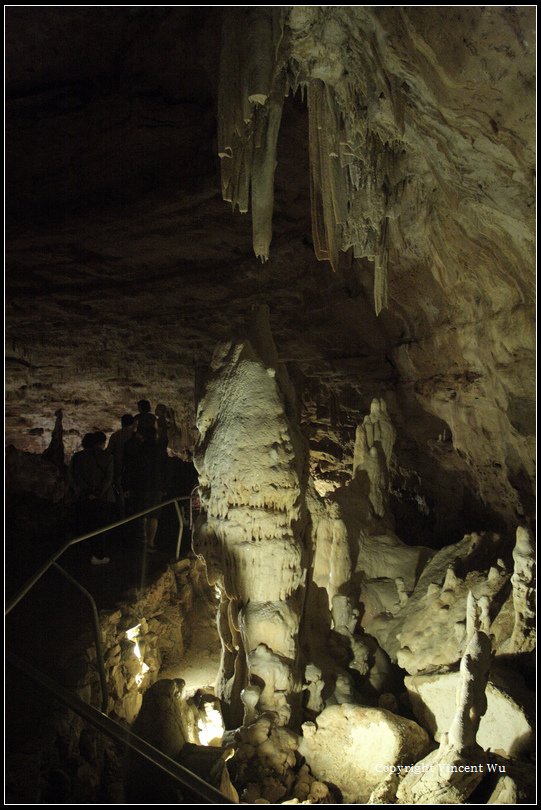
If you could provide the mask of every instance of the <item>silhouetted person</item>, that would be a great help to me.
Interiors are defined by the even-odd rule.
[[[156,421],[156,416],[151,413],[151,403],[147,400],[144,399],[137,402],[138,413],[134,416],[135,430],[139,430],[145,427],[150,427],[155,425]]]
[[[166,471],[167,453],[163,442],[159,441],[155,424],[150,423],[139,427],[134,437],[127,442],[125,448],[123,481],[125,492],[129,493],[132,513],[142,511],[150,507],[159,505],[163,500],[167,485],[166,480]],[[160,511],[159,509],[144,516],[144,537],[147,550],[155,551],[155,539]]]
[[[69,480],[77,500],[77,534],[85,534],[111,522],[112,513],[111,509],[114,502],[113,485],[114,470],[112,456],[105,451],[106,435],[101,431],[83,436],[82,444],[83,450],[73,455],[69,467]],[[91,563],[97,565],[109,563],[109,559],[105,554],[105,536],[101,534],[89,541],[91,548]]]
[[[167,447],[169,443],[169,434],[168,417],[169,409],[164,404],[157,404],[156,409],[157,427],[158,439]]]
[[[121,429],[116,431],[110,436],[107,449],[113,457],[114,473],[114,490],[117,509],[117,516],[119,519],[125,517],[125,506],[122,479],[124,463],[124,452],[126,443],[132,438],[135,427],[135,422],[134,417],[130,414],[124,414],[121,418]]]

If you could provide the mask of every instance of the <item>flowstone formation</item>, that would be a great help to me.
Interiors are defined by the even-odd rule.
[[[246,337],[217,346],[198,412],[200,439],[195,457],[200,476],[202,513],[194,534],[194,551],[205,560],[208,580],[221,594],[217,620],[223,647],[216,688],[229,729],[222,740],[235,750],[228,770],[241,802],[328,803],[339,790],[339,800],[349,803],[413,803],[465,801],[483,782],[490,763],[528,757],[533,743],[528,691],[509,671],[510,650],[531,650],[534,564],[530,535],[521,526],[512,555],[504,538],[490,533],[468,534],[459,542],[438,551],[401,542],[390,507],[389,485],[396,431],[385,400],[376,396],[357,430],[351,482],[325,499],[318,496],[306,471],[306,448],[298,427],[294,391],[276,355],[266,307],[255,311]],[[518,795],[514,775],[511,785],[497,782],[490,791],[490,796]],[[476,771],[464,769],[475,759]]]
[[[298,664],[298,637],[307,565],[304,538],[306,522],[305,490],[306,482],[304,444],[294,420],[293,403],[264,320],[265,313],[255,313],[251,339],[223,344],[215,351],[205,393],[198,407],[199,439],[195,455],[204,518],[196,530],[193,549],[206,560],[209,582],[220,590],[219,629],[223,647],[218,693],[229,710],[228,720],[241,724],[243,715],[241,691],[250,684],[261,687],[258,702],[259,711],[275,711],[285,726],[298,700],[301,686]]]

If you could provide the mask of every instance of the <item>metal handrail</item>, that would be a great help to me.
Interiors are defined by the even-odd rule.
[[[95,600],[88,590],[81,585],[73,576],[56,562],[51,565],[79,590],[89,601],[91,605],[93,622],[94,640],[102,697],[101,710],[104,714],[107,710],[109,696],[105,671],[98,612]]]
[[[54,563],[72,546],[125,524],[165,506],[180,501],[191,500],[192,494],[188,496],[178,496],[119,520],[93,531],[69,540],[58,550],[46,560],[46,561],[30,579],[25,584],[8,602],[5,611],[6,617],[11,611],[41,578]],[[180,525],[181,532],[183,524]]]
[[[84,719],[115,740],[137,752],[174,779],[210,803],[228,804],[234,802],[215,788],[128,729],[124,727],[51,680],[48,676],[38,670],[12,653],[7,650],[6,655],[7,661],[27,675],[35,682],[51,693],[59,700]]]

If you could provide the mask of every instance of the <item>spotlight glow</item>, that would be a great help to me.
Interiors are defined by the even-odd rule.
[[[138,635],[141,625],[141,623],[126,631],[126,638],[134,643],[133,651],[140,663],[141,670],[135,677],[135,682],[139,687],[142,683],[145,675],[149,670],[149,666],[144,663],[142,653],[139,644]]]

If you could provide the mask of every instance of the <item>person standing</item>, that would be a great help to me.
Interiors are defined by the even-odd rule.
[[[111,522],[114,499],[113,487],[114,469],[112,456],[105,451],[106,435],[102,431],[86,434],[82,441],[83,450],[72,457],[68,473],[69,480],[77,501],[78,511],[77,534],[85,534],[91,532]],[[91,550],[91,564],[96,565],[103,565],[111,562],[105,551],[105,536],[100,534],[90,540]]]
[[[139,431],[143,427],[155,424],[156,417],[151,412],[151,404],[147,399],[143,399],[137,402],[138,413],[134,416],[135,430]]]
[[[114,469],[114,480],[113,484],[117,510],[117,519],[125,518],[125,502],[122,481],[125,445],[130,440],[133,435],[135,424],[134,417],[130,414],[124,414],[121,418],[121,428],[113,433],[111,435],[108,442],[107,449],[112,456]]]
[[[126,447],[123,481],[132,501],[132,508],[135,513],[160,504],[163,499],[167,488],[166,473],[167,454],[165,444],[158,439],[154,416],[154,425],[149,419],[138,427],[137,433]],[[147,550],[151,552],[156,550],[155,541],[158,525],[160,510],[158,509],[144,516],[144,540]]]

